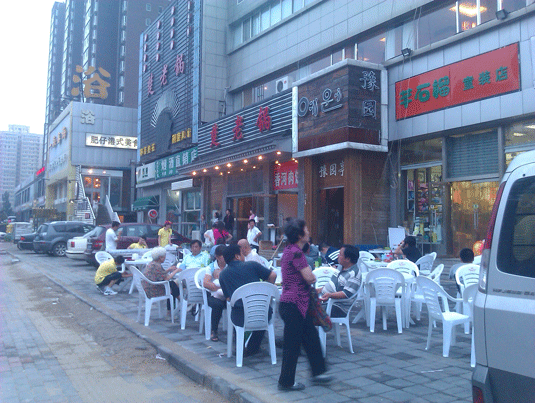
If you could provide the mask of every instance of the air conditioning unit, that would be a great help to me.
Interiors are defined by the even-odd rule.
[[[279,93],[290,88],[291,84],[291,77],[287,76],[283,77],[279,78],[281,79],[276,80],[276,87],[275,89],[276,93]]]

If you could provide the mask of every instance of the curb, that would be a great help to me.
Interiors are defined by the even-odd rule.
[[[221,377],[212,375],[203,369],[195,365],[186,357],[184,357],[174,350],[182,350],[187,351],[175,343],[169,340],[141,324],[140,324],[94,300],[64,284],[57,279],[44,272],[39,267],[33,267],[37,270],[51,281],[80,300],[108,317],[121,325],[126,329],[153,346],[161,356],[165,358],[171,366],[190,379],[200,385],[217,393],[231,402],[236,403],[271,403],[273,400],[267,401],[261,400],[229,381]],[[20,261],[20,256],[16,255],[9,251],[4,252]],[[195,355],[195,353],[187,352],[190,354]]]

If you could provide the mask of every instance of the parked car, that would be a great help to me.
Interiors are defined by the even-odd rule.
[[[82,222],[72,221],[54,221],[56,222],[47,223],[40,226],[34,239],[33,244],[34,249],[37,253],[44,252],[58,256],[65,256],[67,240],[75,236],[81,236],[95,228],[93,225]]]
[[[119,229],[122,233],[117,242],[117,249],[127,249],[129,245],[137,241],[141,235],[147,235],[147,244],[150,249],[158,245],[158,232],[161,227],[160,225],[140,223],[123,223]],[[95,259],[95,253],[101,250],[105,250],[105,233],[108,228],[110,228],[110,224],[105,226],[100,226],[104,230],[97,236],[90,236],[87,240],[87,248],[84,253],[86,261],[91,264],[97,266],[97,263]],[[172,244],[180,245],[184,243],[190,243],[191,239],[185,237],[174,230],[171,240]]]
[[[474,301],[474,333],[476,365],[472,378],[473,402],[533,402],[535,387],[535,280],[535,151],[521,153],[509,165],[499,187],[489,224],[480,266],[479,288]]]
[[[11,233],[13,243],[17,244],[20,239],[22,235],[30,234],[34,232],[34,228],[32,223],[28,222],[12,222],[7,225],[6,230],[7,233]]]
[[[67,244],[66,257],[76,260],[85,260],[85,256],[84,253],[87,248],[87,242],[88,238],[93,237],[98,237],[101,233],[106,231],[106,228],[102,226],[98,226],[94,228],[94,229],[80,237],[75,237],[68,240]]]
[[[18,249],[23,250],[34,250],[33,246],[33,242],[37,233],[38,232],[34,232],[34,233],[22,235],[21,234],[20,239],[17,243],[17,245]]]
[[[0,240],[3,241],[4,241],[5,235],[6,237],[6,232],[0,232]]]

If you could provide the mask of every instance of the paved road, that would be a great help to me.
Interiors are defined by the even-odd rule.
[[[42,261],[48,258],[33,256],[20,262],[12,262],[12,256],[2,254],[0,258],[0,402],[178,402],[226,402],[219,395],[195,383],[181,374],[164,359],[160,359],[154,347],[102,313],[83,302],[51,281],[27,261],[38,259]],[[54,262],[69,263],[65,260],[59,259]]]
[[[138,294],[129,295],[124,292],[109,297],[101,294],[95,289],[93,281],[95,269],[81,262],[74,262],[66,258],[55,258],[17,250],[13,247],[7,247],[10,252],[52,279],[78,298],[88,303],[152,344],[176,367],[201,384],[219,392],[230,401],[253,402],[334,402],[408,402],[417,403],[440,402],[471,402],[470,336],[459,334],[457,346],[452,346],[449,358],[442,358],[442,333],[441,324],[434,332],[430,351],[425,350],[428,322],[424,311],[421,321],[397,334],[394,315],[389,316],[388,329],[384,332],[378,317],[375,332],[371,334],[363,322],[350,326],[355,354],[350,354],[347,349],[347,336],[342,332],[342,347],[337,347],[332,334],[327,336],[327,357],[330,370],[337,380],[327,387],[310,385],[308,364],[303,355],[299,360],[296,380],[307,385],[305,390],[297,392],[281,392],[276,389],[282,355],[281,349],[277,348],[278,363],[271,366],[266,337],[264,341],[264,353],[253,357],[245,358],[243,368],[235,367],[235,358],[226,357],[226,334],[220,334],[221,342],[215,343],[205,340],[198,332],[198,325],[189,314],[185,330],[181,330],[167,318],[159,319],[154,307],[149,328],[136,323]],[[442,280],[447,291],[454,295],[455,287],[446,277],[453,260],[445,260],[446,266]],[[275,323],[277,336],[282,336],[282,322],[279,318]]]

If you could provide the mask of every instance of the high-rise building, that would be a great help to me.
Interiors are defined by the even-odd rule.
[[[39,134],[31,134],[29,131],[29,126],[15,125],[9,125],[8,131],[0,131],[0,155],[3,155],[0,159],[0,194],[4,194],[7,191],[10,195],[10,201],[13,207],[15,187],[28,177],[34,175],[40,166],[42,158],[42,149],[43,135]]]

